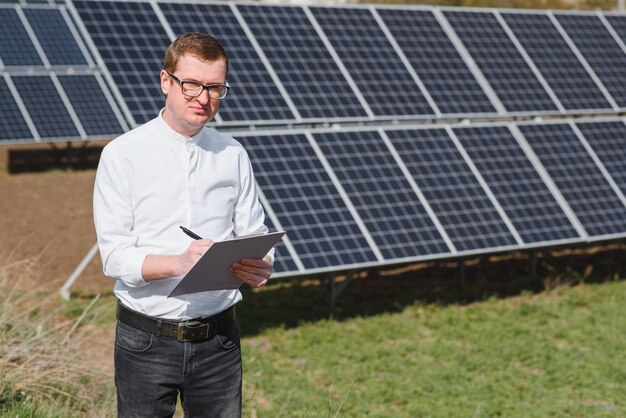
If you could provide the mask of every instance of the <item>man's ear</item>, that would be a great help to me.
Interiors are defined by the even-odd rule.
[[[166,71],[162,69],[160,72],[161,89],[164,95],[168,96],[167,95],[169,91],[170,83],[170,78]]]

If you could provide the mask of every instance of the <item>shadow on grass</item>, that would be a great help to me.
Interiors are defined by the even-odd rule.
[[[244,301],[238,305],[237,313],[243,336],[256,335],[265,329],[278,327],[291,328],[307,322],[314,322],[332,317],[337,320],[401,311],[406,307],[415,303],[466,304],[491,298],[503,298],[526,293],[536,293],[561,286],[607,281],[626,277],[626,265],[623,261],[626,251],[626,243],[607,244],[537,252],[536,277],[531,277],[528,254],[521,252],[465,259],[465,286],[459,287],[457,262],[452,261],[418,264],[392,270],[371,271],[358,273],[338,298],[335,309],[331,309],[329,281],[323,276],[288,279],[276,279],[272,284],[257,290],[242,287]]]

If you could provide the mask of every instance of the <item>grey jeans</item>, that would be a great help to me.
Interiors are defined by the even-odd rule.
[[[219,417],[228,418],[241,416],[242,375],[239,327],[236,322],[212,339],[201,342],[178,342],[175,338],[159,336],[129,326],[118,321],[116,330],[115,351],[114,355],[118,416],[124,418],[129,417],[172,417],[176,407],[177,394],[180,393],[181,403],[187,417]]]

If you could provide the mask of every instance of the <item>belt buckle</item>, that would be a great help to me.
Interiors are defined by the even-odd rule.
[[[209,331],[209,324],[196,321],[190,322],[182,322],[178,324],[177,329],[177,341],[182,342],[189,342],[207,339]]]

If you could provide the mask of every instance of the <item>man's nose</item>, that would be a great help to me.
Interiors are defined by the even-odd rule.
[[[209,95],[209,90],[205,88],[201,93],[196,99],[202,104],[208,104],[211,100],[210,96]]]

